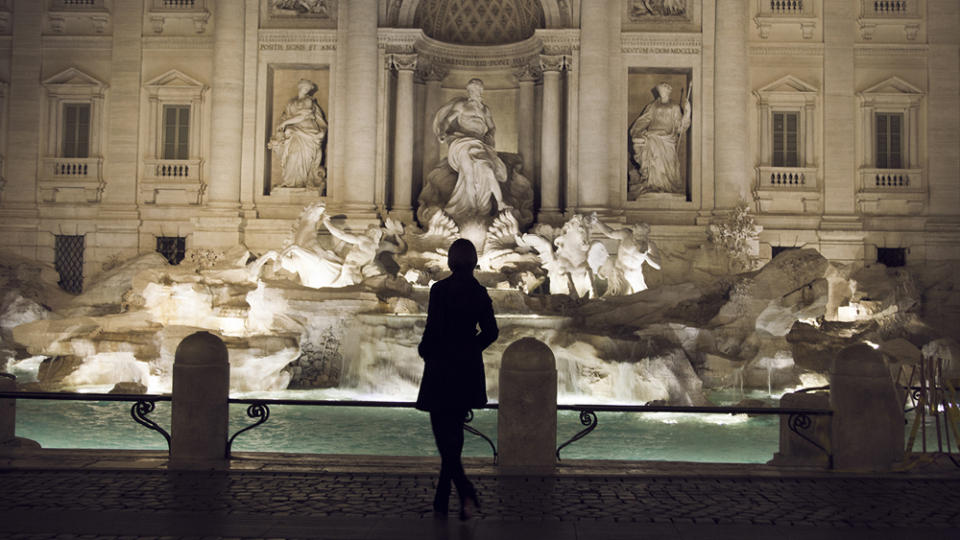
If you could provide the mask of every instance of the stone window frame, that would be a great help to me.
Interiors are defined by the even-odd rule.
[[[202,190],[204,161],[203,156],[204,118],[209,87],[179,70],[172,69],[144,83],[143,90],[146,99],[145,116],[142,120],[146,127],[143,153],[140,192],[142,202],[153,203],[161,202],[174,191],[182,194],[185,190],[190,204],[198,204]],[[163,119],[165,106],[186,106],[190,108],[188,137],[189,141],[188,159],[163,159],[164,128]],[[171,201],[183,198],[178,195],[170,199]]]
[[[108,85],[92,76],[76,68],[70,67],[44,80],[42,84],[46,91],[46,105],[43,125],[42,142],[43,155],[39,182],[40,200],[44,202],[99,202],[103,188],[103,136],[105,132],[105,101]],[[90,104],[90,119],[89,152],[86,158],[63,158],[64,105],[69,103]]]
[[[921,151],[921,117],[925,95],[924,91],[896,75],[883,80],[858,93],[859,104],[861,152],[860,187],[862,191],[880,190],[885,192],[894,189],[900,191],[921,191],[925,190]],[[903,115],[902,150],[902,169],[880,169],[876,163],[876,113],[898,113]],[[896,178],[885,177],[888,173]]]
[[[753,92],[756,99],[759,124],[758,135],[759,146],[756,189],[811,190],[818,190],[819,162],[819,146],[817,142],[817,117],[820,111],[819,89],[792,75],[786,75]],[[799,118],[798,133],[798,167],[773,167],[773,131],[774,113],[797,113]]]

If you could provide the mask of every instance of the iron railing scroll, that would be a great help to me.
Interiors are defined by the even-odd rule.
[[[658,412],[677,413],[736,414],[761,415],[788,415],[788,428],[803,439],[811,444],[827,455],[830,466],[832,469],[832,455],[830,451],[811,437],[805,435],[802,431],[810,428],[813,424],[810,416],[833,416],[833,411],[828,409],[756,407],[699,407],[677,406],[652,406],[648,405],[636,406],[594,405],[558,405],[558,410],[567,410],[578,411],[581,424],[587,426],[558,447],[556,451],[557,461],[561,460],[559,452],[572,443],[581,439],[596,429],[598,422],[596,412],[615,412],[648,413]]]

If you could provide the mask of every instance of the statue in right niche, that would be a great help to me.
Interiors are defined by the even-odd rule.
[[[631,148],[631,159],[639,169],[630,171],[628,193],[631,200],[644,193],[670,193],[681,194],[685,193],[685,185],[680,166],[680,142],[683,134],[689,129],[691,121],[691,92],[688,91],[683,106],[670,102],[672,87],[667,82],[662,82],[655,87],[657,99],[648,104],[630,126],[629,133]]]
[[[317,87],[312,81],[301,79],[298,83],[298,95],[289,101],[281,114],[274,136],[270,139],[267,148],[273,151],[279,160],[282,168],[282,179],[278,182],[274,183],[272,187],[291,187],[295,188],[316,187],[322,195],[325,191],[325,169],[323,165],[324,147],[327,130],[327,124],[324,113],[314,97]]]

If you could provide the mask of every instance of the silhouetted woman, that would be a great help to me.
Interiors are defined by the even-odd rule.
[[[425,363],[416,408],[429,412],[432,428],[442,464],[435,498],[433,504],[435,512],[446,515],[452,481],[456,486],[461,504],[460,519],[469,519],[479,505],[475,489],[465,475],[461,460],[464,439],[463,424],[469,409],[483,407],[487,401],[482,351],[498,338],[498,329],[494,316],[491,300],[485,289],[473,276],[473,270],[477,263],[477,253],[472,243],[465,239],[458,239],[451,245],[448,255],[448,265],[453,274],[431,286],[426,326],[418,350]]]

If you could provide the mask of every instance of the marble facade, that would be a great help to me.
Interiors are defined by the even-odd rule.
[[[53,262],[56,235],[85,236],[84,276],[94,277],[111,261],[155,250],[157,237],[184,237],[188,250],[225,251],[241,243],[257,254],[281,247],[305,206],[322,201],[331,215],[346,215],[358,232],[387,216],[414,225],[421,188],[447,150],[432,133],[432,116],[475,78],[484,80],[484,100],[496,114],[496,151],[521,156],[516,169],[534,185],[533,221],[558,225],[574,214],[591,215],[615,229],[646,222],[652,239],[665,251],[694,250],[706,241],[709,227],[745,199],[761,224],[759,257],[768,259],[775,248],[809,247],[836,261],[875,262],[879,248],[905,248],[907,265],[960,258],[960,5],[954,0],[906,0],[891,12],[872,0],[807,0],[795,3],[736,0],[491,0],[488,12],[470,11],[478,3],[437,0],[334,0],[299,2],[268,0],[97,0],[79,5],[61,0],[0,0],[0,6],[0,190],[0,248],[38,261]],[[681,142],[683,193],[629,193],[630,125],[651,98],[650,84],[671,82],[676,104],[692,89],[692,118]],[[325,189],[280,186],[282,169],[266,146],[299,78],[312,81],[328,125],[323,150]],[[796,112],[799,161],[787,167],[773,162],[773,117]],[[900,115],[900,157],[896,168],[877,165],[877,113]],[[67,104],[89,104],[88,150],[82,158],[64,152]],[[165,158],[164,110],[183,106],[190,117],[185,157]]]

